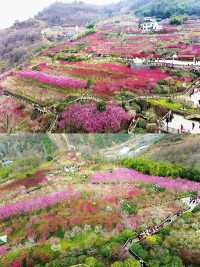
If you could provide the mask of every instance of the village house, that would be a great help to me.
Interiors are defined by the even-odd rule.
[[[78,26],[55,26],[53,27],[44,29],[41,33],[42,33],[43,37],[53,41],[66,39],[70,39],[79,34],[82,29]]]
[[[144,32],[156,32],[161,30],[162,28],[161,24],[160,26],[159,24],[155,18],[147,17],[145,18],[141,20],[140,19],[139,25],[139,29],[140,29]]]

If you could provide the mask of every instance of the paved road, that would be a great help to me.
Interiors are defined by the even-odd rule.
[[[144,58],[132,58],[118,57],[117,59],[131,62],[135,64],[142,64],[146,65],[151,64],[165,64],[170,66],[179,67],[183,67],[187,68],[189,67],[200,68],[200,61],[196,62],[192,61],[187,61],[171,59],[155,59],[151,60]],[[110,57],[110,55],[103,55],[100,57]]]
[[[152,63],[168,64],[172,65],[181,66],[191,66],[200,67],[200,60],[199,62],[189,61],[176,60],[170,59],[172,60],[164,59],[156,59],[158,60],[153,60]],[[146,63],[146,59],[144,58],[137,58],[133,59],[133,62],[137,64],[144,64]]]
[[[183,133],[200,134],[200,123],[194,120],[190,120],[186,119],[182,116],[177,114],[174,114],[174,119],[168,125],[170,132],[173,128],[174,132],[181,133],[181,123],[183,126]],[[164,125],[163,130],[166,130],[167,132],[167,125],[166,121],[164,121]],[[194,130],[192,126],[192,125],[194,123],[195,125]]]

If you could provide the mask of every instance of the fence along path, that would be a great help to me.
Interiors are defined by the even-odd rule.
[[[198,197],[190,197],[181,199],[181,200],[187,207],[177,212],[171,216],[169,216],[162,221],[161,224],[155,226],[147,229],[135,237],[131,238],[129,238],[126,242],[123,247],[123,249],[131,254],[134,258],[140,262],[141,266],[142,267],[148,267],[147,265],[142,258],[135,253],[132,249],[133,244],[138,243],[155,234],[160,232],[161,230],[170,225],[174,222],[185,213],[193,211],[199,204],[200,206],[200,196],[196,196]]]

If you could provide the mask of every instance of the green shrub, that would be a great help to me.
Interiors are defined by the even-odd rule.
[[[123,264],[123,267],[140,267],[141,266],[139,262],[135,259],[131,258],[130,258],[126,260],[125,260]]]
[[[64,55],[66,54],[60,53],[56,55],[55,58],[57,60],[63,60],[69,62],[77,62],[85,60],[86,58],[82,56],[81,58],[81,56],[77,56],[73,55],[68,56]]]
[[[136,233],[129,229],[126,229],[117,236],[113,238],[113,241],[117,242],[121,244],[125,243],[127,240],[128,239],[134,236],[135,235],[136,237]]]
[[[85,264],[88,265],[90,267],[98,267],[98,262],[96,258],[94,257],[88,257],[87,259],[86,257]]]
[[[95,28],[95,24],[91,24],[93,23],[89,24],[85,27],[88,29],[94,29]]]
[[[170,24],[173,25],[180,25],[184,23],[188,18],[185,16],[172,16],[170,19]]]
[[[2,180],[8,177],[12,169],[11,167],[7,166],[0,168],[0,180]]]
[[[114,262],[112,265],[111,263],[111,267],[123,267],[123,263],[118,261]]]
[[[160,85],[168,85],[170,83],[166,80],[161,80],[157,83]]]
[[[175,178],[179,177],[184,178],[195,181],[200,181],[200,171],[197,169],[191,168],[176,164],[173,164],[169,162],[162,162],[154,161],[144,158],[128,158],[123,160],[122,161],[122,165],[123,165],[129,168],[132,168],[140,172],[150,175],[160,176],[167,177],[171,177]]]
[[[123,211],[129,214],[129,215],[134,214],[136,214],[138,210],[138,206],[136,204],[130,203],[132,204],[125,202],[123,204],[122,210],[123,208]]]
[[[105,258],[110,258],[112,254],[112,248],[108,245],[104,246],[103,246],[100,251],[101,256]]]
[[[138,255],[143,259],[146,260],[148,257],[148,252],[143,248],[141,244],[137,243],[136,243],[131,246],[131,250]]]
[[[101,100],[103,101],[98,102],[97,105],[97,110],[101,112],[104,112],[106,109],[106,105],[105,101]]]
[[[198,204],[192,212],[193,213],[195,213],[200,212],[200,203],[199,206]]]
[[[146,128],[147,122],[143,119],[139,119],[137,124],[137,128],[147,129]]]
[[[64,236],[65,232],[63,231],[61,227],[59,227],[56,232],[56,234],[55,232],[56,237],[60,238],[64,238]]]
[[[40,66],[36,65],[37,66],[33,66],[32,69],[34,71],[41,71],[41,70]]]

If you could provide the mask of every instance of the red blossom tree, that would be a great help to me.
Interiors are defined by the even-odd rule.
[[[0,102],[0,131],[6,133],[12,133],[16,128],[16,127],[19,123],[19,122],[23,117],[22,106],[18,104],[15,100],[8,97],[7,97],[1,101]]]

